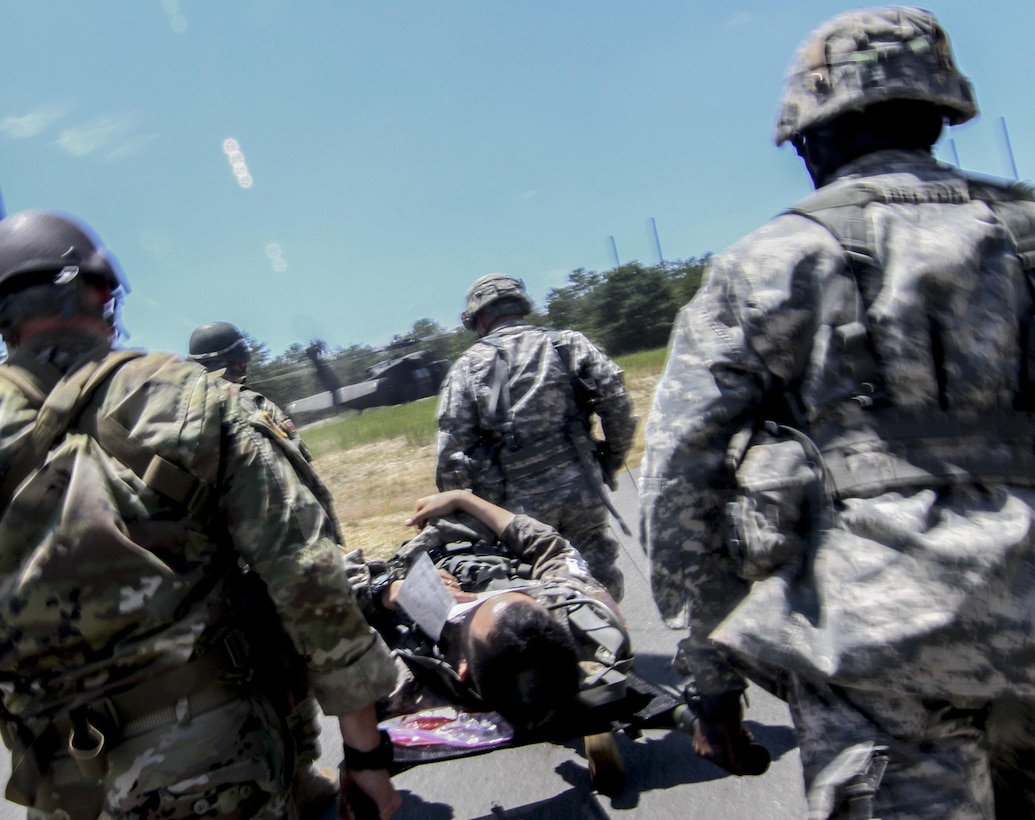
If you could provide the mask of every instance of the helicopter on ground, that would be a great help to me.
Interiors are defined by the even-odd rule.
[[[306,352],[325,391],[290,403],[287,407],[288,414],[311,413],[330,409],[359,410],[405,403],[437,394],[451,363],[446,359],[436,359],[432,350],[422,349],[398,355],[376,363],[366,369],[366,379],[343,386],[326,359],[327,347],[323,341],[314,341],[306,348]],[[392,343],[388,349],[410,348],[422,341],[417,338],[405,338]]]

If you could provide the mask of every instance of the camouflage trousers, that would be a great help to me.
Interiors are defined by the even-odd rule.
[[[314,697],[309,696],[297,704],[286,719],[287,726],[294,743],[299,768],[318,760],[321,754],[320,735],[320,708]]]
[[[27,810],[28,820],[127,820],[144,817],[177,820],[200,817],[278,820],[298,818],[287,790],[292,756],[284,742],[279,720],[264,698],[235,700],[199,715],[187,716],[177,724],[163,726],[122,741],[108,751],[106,772],[101,780],[87,779],[68,755],[53,758],[37,791],[36,806]]]
[[[622,599],[624,591],[624,578],[616,563],[621,546],[610,525],[608,510],[586,478],[578,463],[555,471],[551,470],[532,480],[521,482],[507,482],[504,501],[497,502],[512,512],[526,514],[554,528],[581,553],[592,576],[606,588],[617,603]]]
[[[883,820],[987,820],[1035,816],[1035,768],[1030,766],[1035,754],[1035,699],[957,702],[808,683],[793,678],[789,703],[799,738],[810,819],[874,817]]]

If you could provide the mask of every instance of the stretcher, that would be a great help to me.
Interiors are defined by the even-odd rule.
[[[618,794],[625,786],[625,767],[616,737],[620,732],[635,740],[647,729],[673,729],[693,734],[696,718],[684,694],[656,684],[629,670],[622,672],[612,671],[598,686],[580,693],[578,705],[538,730],[500,740],[490,745],[462,746],[435,744],[412,745],[394,742],[394,761],[390,770],[393,775],[424,764],[454,760],[504,749],[545,742],[566,745],[581,738],[591,786],[597,792],[610,796]],[[349,804],[355,820],[376,820],[377,813],[369,797],[351,788],[342,801]],[[761,774],[769,768],[769,752],[753,741],[748,750],[751,770],[743,774]]]
[[[503,749],[543,742],[564,744],[582,739],[592,787],[603,794],[617,794],[625,785],[624,763],[615,737],[619,731],[635,739],[647,728],[693,728],[686,701],[682,696],[640,677],[633,671],[615,673],[592,689],[580,693],[578,704],[563,715],[554,717],[542,728],[482,745],[419,744],[401,743],[393,736],[394,750],[393,774],[419,765],[456,759]]]

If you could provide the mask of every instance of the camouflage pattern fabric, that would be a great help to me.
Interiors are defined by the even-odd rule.
[[[1003,699],[994,701],[958,699],[948,701],[890,692],[839,687],[798,678],[790,701],[794,722],[798,733],[805,779],[809,783],[808,806],[810,820],[842,816],[852,818],[852,796],[858,799],[859,787],[876,774],[871,817],[916,820],[951,818],[958,820],[1031,817],[1035,811],[1035,779],[1029,763],[1035,729],[1035,700]],[[886,758],[886,770],[866,773],[866,766],[874,754]]]
[[[475,553],[490,547],[495,554],[530,567],[529,578],[521,577],[515,572],[476,587],[478,591],[509,588],[514,585],[536,584],[526,592],[546,607],[571,599],[593,599],[609,610],[625,638],[623,647],[608,664],[625,671],[632,663],[631,646],[625,622],[609,592],[593,578],[579,552],[553,528],[525,515],[517,515],[499,537],[486,536],[482,530],[467,527],[458,517],[436,521],[411,540],[389,561],[364,562],[361,551],[352,551],[347,558],[357,598],[373,618],[378,606],[370,597],[371,577],[392,567],[400,577],[405,577],[405,569],[422,554],[450,545],[449,557],[436,559],[436,567],[450,569],[448,561],[464,556],[463,544],[471,546],[468,555],[476,560]],[[416,680],[406,665],[398,661],[396,690],[381,704],[384,715],[406,714],[445,704]],[[583,678],[592,678],[603,668],[595,647],[585,640],[580,642],[578,631],[572,631],[579,652]],[[568,608],[558,607],[551,612],[562,624],[567,622]],[[462,580],[461,587],[468,591],[475,589]]]
[[[326,715],[348,714],[373,702],[392,685],[392,664],[386,648],[356,607],[342,561],[334,520],[290,460],[250,416],[256,405],[237,401],[199,366],[165,354],[150,354],[127,363],[95,393],[84,417],[118,424],[151,451],[217,489],[205,514],[198,517],[151,489],[84,432],[73,430],[54,446],[44,467],[24,481],[0,518],[0,668],[4,676],[4,707],[36,736],[55,717],[186,663],[220,643],[226,612],[225,583],[244,563],[261,578],[292,642],[305,658],[314,693]],[[167,799],[179,806],[166,816],[188,816],[181,795],[190,794],[196,816],[203,801],[230,811],[235,801],[255,816],[281,816],[282,786],[290,780],[280,720],[263,696],[243,696],[178,724],[132,736],[109,750],[103,798],[110,816],[140,816]],[[0,463],[8,463],[36,415],[17,388],[0,378]],[[67,758],[57,756],[52,771],[70,786],[77,785]],[[66,793],[53,796],[47,758],[40,794],[65,806]]]
[[[969,197],[967,181],[923,152],[883,151],[853,161],[840,170],[831,184],[863,183],[885,195],[864,210],[880,277],[845,290],[846,252],[827,229],[800,214],[781,215],[713,259],[699,292],[679,315],[647,426],[647,446],[641,480],[642,532],[650,557],[654,596],[668,623],[690,627],[677,652],[676,667],[708,694],[743,688],[745,667],[773,688],[796,685],[802,715],[826,702],[816,687],[833,686],[874,693],[885,706],[876,719],[894,736],[898,697],[970,703],[1035,697],[1035,582],[1032,535],[1035,494],[1027,488],[993,481],[968,485],[966,475],[930,487],[919,484],[832,498],[816,443],[799,435],[755,436],[736,473],[739,495],[726,461],[734,435],[766,419],[766,402],[791,385],[807,432],[836,431],[856,442],[842,453],[847,468],[894,475],[896,455],[873,431],[876,415],[859,396],[850,374],[859,362],[833,330],[863,311],[887,409],[933,426],[943,418],[985,420],[987,437],[968,442],[942,440],[927,455],[942,466],[994,456],[1005,448],[996,438],[996,419],[1012,414],[1021,366],[1020,325],[1033,306],[1012,238],[987,203]],[[802,758],[831,761],[848,743],[874,739],[861,729],[857,737],[805,730]],[[894,783],[900,769],[893,759],[883,781]],[[742,543],[727,543],[732,529]]]
[[[467,489],[513,512],[527,514],[555,528],[581,552],[594,576],[619,600],[623,582],[615,564],[620,546],[609,526],[607,510],[572,448],[559,446],[555,455],[534,474],[508,480],[487,447],[501,438],[505,415],[501,401],[493,412],[493,383],[499,350],[491,342],[478,341],[453,364],[441,389],[438,413],[438,455],[436,475],[438,489]],[[549,332],[522,321],[508,321],[486,337],[498,345],[506,364],[517,451],[545,441],[562,439],[566,429],[580,414],[567,369],[554,347]],[[588,392],[614,464],[621,465],[631,445],[637,421],[619,367],[579,332],[566,330],[557,332],[570,351],[570,368],[590,388]]]

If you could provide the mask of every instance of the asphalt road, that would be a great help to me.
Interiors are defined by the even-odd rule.
[[[748,727],[772,753],[773,763],[764,776],[738,778],[694,756],[689,736],[676,729],[647,729],[638,737],[616,734],[625,769],[625,789],[610,797],[592,791],[581,739],[562,744],[535,744],[411,768],[394,777],[404,801],[396,820],[594,820],[640,818],[721,818],[725,820],[781,820],[804,817],[804,801],[796,739],[785,705],[757,688],[749,689]],[[681,633],[667,629],[659,617],[649,592],[645,558],[637,538],[625,536],[614,527],[624,546],[621,565],[626,577],[626,597],[621,606],[629,624],[636,657],[635,672],[659,684],[674,685],[678,682],[668,664]],[[625,473],[614,496],[615,505],[635,534],[638,520],[637,499],[633,477]],[[340,759],[340,736],[335,720],[323,718],[323,765],[336,767]],[[24,809],[5,801],[0,806],[0,820],[24,817]],[[0,775],[6,783],[11,761],[6,754],[0,754]],[[330,810],[324,820],[337,816]]]

